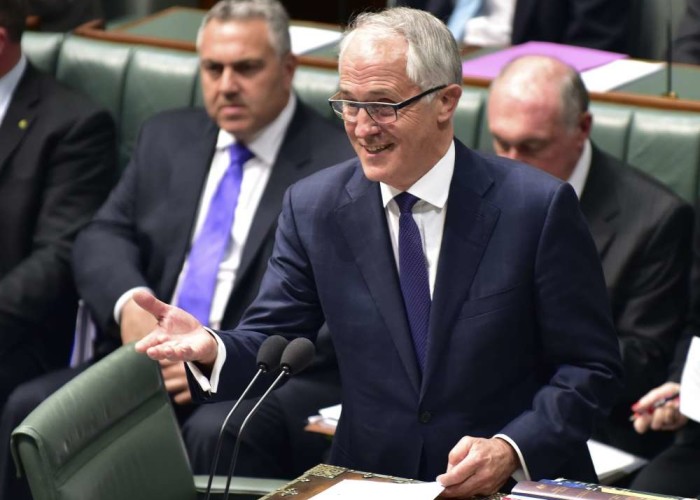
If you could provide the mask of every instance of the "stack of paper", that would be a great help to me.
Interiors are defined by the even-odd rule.
[[[660,70],[665,64],[631,60],[624,54],[574,46],[545,42],[527,42],[486,55],[465,61],[462,66],[463,76],[481,78],[490,80],[496,77],[507,63],[518,57],[528,55],[540,55],[554,57],[573,67],[580,73],[589,91],[604,92],[615,88],[646,75]]]

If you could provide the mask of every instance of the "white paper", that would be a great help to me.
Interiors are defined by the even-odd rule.
[[[291,25],[290,32],[292,53],[299,55],[304,54],[318,48],[334,43],[338,42],[341,36],[340,32],[336,30],[302,26],[297,26]]]
[[[666,64],[662,62],[650,62],[635,60],[626,58],[614,61],[604,65],[583,72],[581,76],[589,92],[606,92],[647,75],[654,73],[662,69]]]
[[[340,404],[329,407],[320,409],[319,412],[321,416],[327,419],[338,421],[340,419],[342,407]]]
[[[633,472],[646,464],[647,460],[606,444],[590,439],[587,443],[598,479],[601,484],[609,484]]]
[[[389,498],[395,498],[403,500],[433,500],[445,489],[436,482],[426,483],[397,483],[373,481],[369,480],[343,480],[311,498],[315,500],[339,500],[343,499],[382,500]]]
[[[680,412],[689,418],[700,423],[700,337],[693,337],[690,346],[684,368],[681,381],[680,398]]]

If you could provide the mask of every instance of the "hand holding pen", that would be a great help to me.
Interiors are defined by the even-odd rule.
[[[650,391],[636,403],[631,408],[634,413],[630,418],[633,423],[635,430],[640,434],[645,432],[650,428],[654,430],[674,431],[686,424],[687,418],[680,414],[679,409],[680,402],[679,397],[680,385],[674,382],[668,382]]]

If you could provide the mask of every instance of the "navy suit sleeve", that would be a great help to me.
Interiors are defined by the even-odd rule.
[[[535,260],[535,309],[539,324],[542,362],[552,368],[547,380],[535,395],[531,407],[506,425],[501,432],[514,440],[522,452],[532,478],[546,477],[552,469],[551,457],[561,457],[564,462],[591,434],[594,417],[609,411],[617,396],[622,376],[621,361],[610,313],[602,272],[596,250],[572,188],[566,183],[556,190],[549,206],[540,237]]]

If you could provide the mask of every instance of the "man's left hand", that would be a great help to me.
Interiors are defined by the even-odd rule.
[[[445,498],[465,498],[477,495],[490,495],[496,492],[520,466],[515,450],[505,441],[499,438],[484,439],[464,436],[449,453],[447,471],[435,479],[446,488],[440,497]]]

